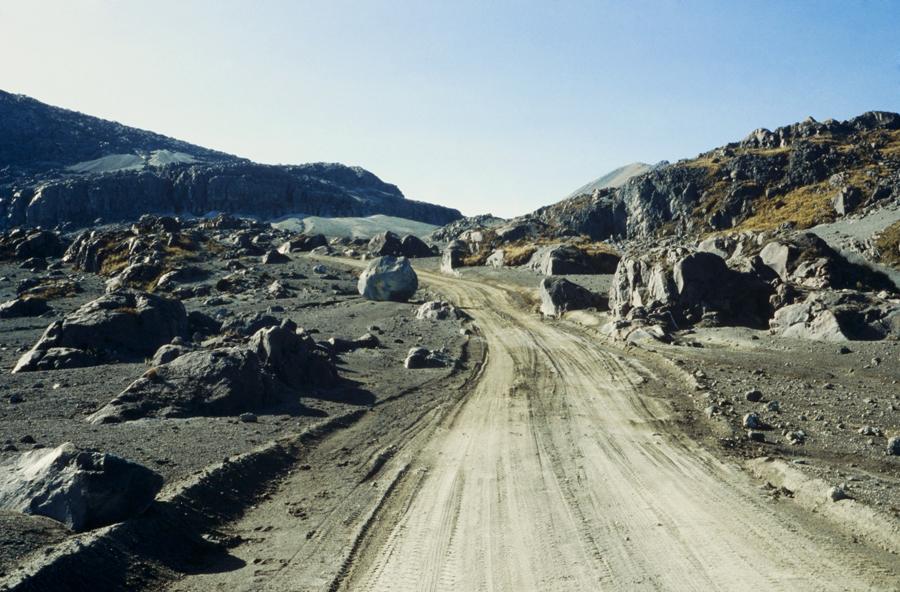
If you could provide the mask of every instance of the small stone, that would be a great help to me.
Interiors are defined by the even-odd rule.
[[[757,402],[761,401],[762,397],[761,391],[755,389],[746,392],[745,395],[746,399],[751,402]]]
[[[743,418],[742,423],[742,427],[753,430],[763,428],[764,425],[762,421],[756,413],[748,413]]]
[[[900,456],[900,436],[894,436],[888,439],[887,446],[887,454],[896,456]]]
[[[773,412],[779,412],[780,410],[780,404],[777,400],[773,400],[773,401],[768,402],[766,406],[767,410]]]
[[[839,350],[838,348],[838,353],[842,355],[848,354],[851,353],[851,349],[846,346],[840,346]]]
[[[0,450],[0,451],[5,452],[14,452],[18,450],[16,446],[14,444],[10,443],[5,443]]]
[[[34,444],[36,441],[33,436],[29,435],[26,435],[19,439],[20,443],[27,444]]]
[[[765,435],[763,432],[752,430],[748,430],[747,435],[750,440],[756,442],[765,442]]]
[[[256,423],[258,419],[254,413],[247,412],[239,415],[240,421],[246,423]]]
[[[795,445],[800,445],[804,443],[806,438],[806,434],[801,430],[797,430],[795,431],[791,431],[786,434],[787,439],[790,444]]]
[[[15,404],[20,403],[24,401],[23,397],[19,394],[16,393],[9,396],[9,400],[8,398],[10,404]]]
[[[839,486],[834,486],[828,490],[828,497],[834,502],[846,499],[851,499],[844,489]]]

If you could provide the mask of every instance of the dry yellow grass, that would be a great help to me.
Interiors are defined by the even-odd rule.
[[[900,269],[900,220],[883,230],[875,241],[875,245],[880,254],[880,261],[884,264],[896,269]]]
[[[755,209],[754,214],[735,227],[735,230],[766,230],[775,228],[784,223],[791,222],[796,224],[800,228],[808,228],[817,224],[829,221],[835,216],[830,202],[834,191],[830,191],[827,182],[822,182],[816,184],[802,187],[794,190],[784,195],[758,199],[755,203]]]
[[[504,247],[504,264],[508,266],[515,266],[522,265],[528,262],[528,261],[537,249],[537,246],[533,244],[523,244],[521,245],[512,245],[508,247]]]

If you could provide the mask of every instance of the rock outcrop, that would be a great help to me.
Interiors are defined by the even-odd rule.
[[[55,357],[68,349],[79,350],[87,355],[79,357],[82,362],[100,356],[115,360],[138,356],[150,356],[162,345],[171,341],[174,337],[186,335],[188,325],[185,310],[181,302],[146,293],[123,291],[105,295],[82,306],[64,319],[51,324],[31,350],[20,358],[12,372],[18,372],[45,369],[46,363],[42,364],[42,359],[48,355]]]
[[[43,449],[24,453],[0,466],[0,508],[15,511],[49,517],[66,525],[74,531],[83,531],[123,521],[144,511],[153,501],[163,484],[163,477],[146,467],[111,454],[79,449],[69,442],[54,449]]]
[[[462,266],[464,258],[468,252],[468,248],[465,242],[461,240],[453,240],[443,249],[440,267],[442,273],[453,275],[457,273],[455,270]]]
[[[540,310],[545,316],[558,317],[568,311],[580,310],[595,307],[605,308],[606,302],[601,296],[590,291],[585,288],[563,278],[545,278],[541,281],[539,290],[541,301]]]
[[[570,274],[610,274],[615,272],[620,257],[612,253],[599,253],[593,256],[589,255],[583,250],[573,245],[554,245],[537,248],[526,266],[527,268],[547,276]]]
[[[17,298],[0,304],[0,319],[4,319],[24,317],[32,317],[39,316],[51,310],[45,299],[40,298]]]
[[[770,297],[775,290],[758,274],[740,272],[729,268],[720,256],[705,252],[692,252],[682,249],[657,249],[645,255],[623,257],[613,277],[609,300],[610,309],[619,317],[642,316],[648,313],[670,317],[676,326],[689,325],[703,320],[716,324],[736,324],[754,327],[765,327],[771,315]]]
[[[883,203],[900,198],[900,170],[893,155],[900,146],[900,114],[873,111],[843,122],[811,120],[773,130],[757,130],[745,139],[676,163],[659,165],[624,182],[620,187],[600,189],[576,195],[507,223],[516,238],[586,236],[593,240],[623,239],[649,242],[661,236],[695,236],[709,231],[730,229],[752,220],[752,227],[776,228],[784,223],[806,227],[857,211],[868,204]],[[878,168],[883,170],[877,177],[866,172]]]
[[[770,324],[773,331],[785,337],[836,342],[855,340],[878,340],[886,338],[900,339],[900,300],[889,301],[857,292],[824,290],[811,293],[802,301],[782,307],[775,312]]]

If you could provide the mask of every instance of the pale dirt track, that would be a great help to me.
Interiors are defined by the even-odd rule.
[[[765,498],[736,465],[720,461],[680,432],[662,391],[681,387],[669,376],[566,323],[544,322],[524,309],[516,290],[422,272],[419,276],[472,314],[487,344],[487,360],[465,396],[396,430],[396,451],[372,482],[349,485],[327,508],[314,534],[284,526],[263,530],[302,488],[311,488],[309,475],[287,479],[271,499],[252,509],[234,530],[249,540],[232,551],[246,567],[187,577],[173,588],[179,590],[565,591],[570,590],[897,590],[897,561],[869,551]]]

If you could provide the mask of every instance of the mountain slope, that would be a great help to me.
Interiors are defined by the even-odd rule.
[[[462,217],[458,210],[406,199],[399,189],[362,168],[333,163],[270,166],[253,163],[248,160],[128,126],[41,103],[33,99],[0,91],[0,227],[70,224],[88,225],[98,218],[109,221],[134,219],[145,213],[168,213],[201,215],[214,211],[271,218],[291,215],[350,216],[389,215],[440,225]]]
[[[548,226],[552,235],[586,235],[595,239],[652,239],[672,235],[700,235],[714,231],[775,228],[784,225],[806,228],[834,219],[864,207],[900,200],[900,114],[885,112],[869,112],[844,122],[808,120],[773,130],[757,129],[744,139],[676,163],[659,167],[629,179],[620,187],[579,195],[540,209],[520,221],[537,220]]]
[[[653,165],[640,162],[635,162],[615,169],[600,177],[580,187],[568,195],[567,198],[574,197],[580,195],[593,193],[594,190],[612,188],[617,188],[633,177],[644,173],[652,169]]]

